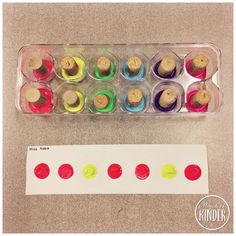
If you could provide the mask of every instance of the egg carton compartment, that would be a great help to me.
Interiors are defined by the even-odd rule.
[[[188,115],[204,115],[218,112],[222,104],[222,91],[220,85],[221,64],[220,51],[214,44],[134,44],[130,45],[122,44],[114,45],[30,45],[22,47],[19,51],[18,56],[16,96],[16,107],[22,114],[41,115],[147,115],[159,116]]]

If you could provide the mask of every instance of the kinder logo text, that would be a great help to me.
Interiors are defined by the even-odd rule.
[[[230,210],[228,205],[226,201],[222,198],[218,196],[214,195],[210,195],[201,199],[197,204],[195,208],[195,217],[199,225],[208,230],[216,230],[221,228],[224,227],[229,219],[230,214]]]

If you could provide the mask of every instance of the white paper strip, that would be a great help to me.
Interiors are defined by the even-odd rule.
[[[130,193],[163,194],[208,194],[208,173],[206,145],[145,145],[85,145],[51,146],[40,146],[28,147],[27,157],[26,178],[26,194],[30,195],[35,194],[101,194],[122,193],[126,194]],[[201,175],[198,179],[193,181],[186,178],[185,173],[185,168],[192,164],[198,165],[201,170]],[[51,171],[47,178],[43,179],[37,178],[34,171],[35,167],[41,163],[46,163]],[[74,173],[72,177],[68,179],[62,179],[58,174],[58,168],[65,163],[69,164],[73,167]],[[150,176],[144,180],[138,179],[135,174],[135,167],[140,164],[146,164],[150,170]],[[176,167],[177,175],[171,179],[167,179],[162,176],[162,167],[167,163],[171,163]],[[107,171],[108,167],[115,162],[122,167],[122,175],[117,179],[113,179],[108,176]],[[97,169],[97,175],[91,179],[87,179],[83,176],[82,171],[83,167],[91,162]]]

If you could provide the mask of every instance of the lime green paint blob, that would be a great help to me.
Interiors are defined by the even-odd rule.
[[[95,106],[94,106],[96,111],[103,113],[108,113],[114,110],[114,109],[116,105],[116,96],[112,91],[108,90],[100,90],[96,92],[94,97],[95,97],[100,94],[103,94],[108,96],[109,98],[109,103],[106,107],[102,109],[98,108]]]
[[[92,164],[88,164],[85,166],[84,167],[82,171],[82,175],[83,173],[84,178],[89,179],[91,179],[95,177],[97,173],[97,171],[96,167]]]
[[[63,104],[65,109],[69,112],[72,113],[77,113],[82,111],[84,107],[84,102],[85,104],[84,100],[84,96],[81,92],[77,91],[76,90],[76,94],[78,97],[79,101],[80,101],[78,106],[74,107],[72,107],[67,104]]]
[[[78,66],[79,69],[78,70],[77,74],[72,76],[73,75],[68,75],[64,69],[62,67],[61,69],[61,73],[63,78],[71,80],[79,80],[79,81],[83,79],[84,78],[83,76],[85,72],[85,64],[84,60],[83,60],[80,58],[76,57],[72,57],[75,61]]]
[[[115,73],[115,67],[114,63],[111,63],[111,67],[110,71],[108,75],[101,75],[99,69],[98,71],[98,67],[96,64],[95,69],[95,76],[100,79],[105,80],[107,80],[113,77]]]
[[[177,173],[177,171],[175,165],[168,163],[166,164],[162,167],[162,177],[166,178],[167,179],[171,179],[175,177],[176,177]]]

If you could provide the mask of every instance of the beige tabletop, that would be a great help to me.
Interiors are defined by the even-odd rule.
[[[3,228],[4,232],[209,232],[198,225],[194,217],[194,207],[203,195],[67,195],[25,196],[25,189],[26,150],[28,145],[83,144],[166,144],[170,143],[193,144],[203,143],[207,145],[209,168],[209,194],[216,194],[224,198],[229,204],[232,211],[232,70],[232,4],[33,4],[4,4],[4,46],[3,79],[4,105],[3,109],[4,145],[4,223]],[[216,44],[222,51],[222,83],[224,95],[224,105],[221,112],[203,119],[143,117],[100,117],[96,118],[72,117],[59,118],[25,117],[18,113],[14,104],[16,78],[17,52],[23,45],[33,43],[147,43],[150,42],[166,43],[209,42]],[[232,215],[227,225],[217,232],[232,232]]]

